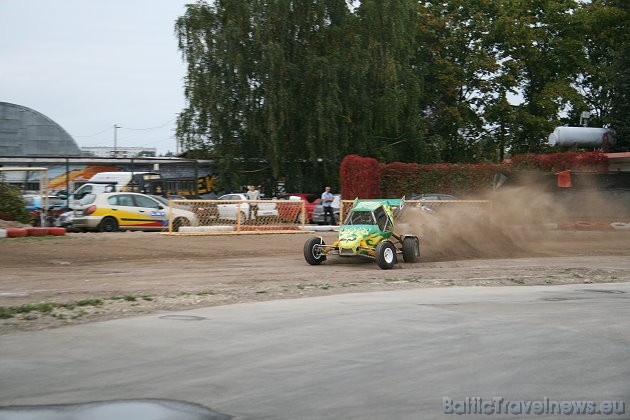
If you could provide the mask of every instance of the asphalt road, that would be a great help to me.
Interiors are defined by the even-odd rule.
[[[623,414],[601,415],[575,417],[630,419],[630,283],[549,286],[439,288],[353,294],[241,304],[130,318],[41,331],[0,335],[0,406],[0,419],[26,419],[28,412],[5,406],[74,403],[105,400],[159,398],[197,403],[240,419],[360,419],[573,418],[564,414],[544,415],[456,415],[443,412],[475,408],[457,403],[467,397],[487,400],[556,402],[593,401],[600,410],[602,401],[625,401]],[[52,408],[31,418],[57,419]],[[213,417],[151,417],[148,412],[139,418],[197,419]],[[510,402],[511,413],[518,412],[517,406]],[[119,409],[116,419],[126,419]]]

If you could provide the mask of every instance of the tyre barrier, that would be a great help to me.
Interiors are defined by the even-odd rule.
[[[0,229],[0,238],[15,238],[31,236],[32,237],[41,237],[49,235],[56,236],[62,236],[66,234],[66,228],[58,227],[29,227],[25,228],[6,228]]]
[[[207,232],[231,232],[234,230],[234,226],[230,225],[216,225],[214,226],[184,226],[180,227],[178,231],[181,233],[186,233]]]
[[[594,220],[590,221],[586,220],[582,220],[580,221],[567,221],[561,222],[557,224],[557,228],[561,230],[568,230],[591,231],[604,231],[619,230],[630,229],[630,223],[611,223],[605,220]],[[626,224],[629,227],[625,227]]]
[[[66,233],[66,228],[60,227],[49,227],[48,229],[47,227],[48,233],[48,235],[59,236],[64,236]]]
[[[26,228],[27,232],[27,236],[38,237],[47,236],[48,234],[48,229],[44,227],[33,227],[31,228]]]
[[[27,229],[23,228],[6,228],[7,237],[12,238],[22,237],[26,237],[28,232],[27,233]]]
[[[241,226],[240,231],[254,232],[257,231],[297,231],[299,226],[275,226],[269,225],[271,226]]]
[[[615,230],[630,230],[630,223],[614,222],[609,225]]]

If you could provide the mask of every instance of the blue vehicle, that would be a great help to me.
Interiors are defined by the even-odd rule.
[[[45,210],[44,197],[38,194],[25,194],[23,197],[25,204],[25,208],[33,217],[33,226],[54,226],[56,220],[60,215],[68,210],[67,201],[57,196],[47,196],[48,204]]]

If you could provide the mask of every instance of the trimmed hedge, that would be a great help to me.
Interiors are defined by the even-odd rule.
[[[458,196],[463,196],[491,188],[494,177],[497,173],[507,173],[511,170],[508,165],[492,164],[440,164],[424,165],[395,162],[383,166],[381,181],[381,189],[386,197],[394,197],[405,196],[409,199],[413,194],[428,193],[450,194]]]
[[[345,199],[364,198],[377,198],[381,197],[380,182],[381,184],[381,166],[377,160],[373,158],[366,158],[355,155],[348,155],[341,161],[340,170],[341,196]]]
[[[568,170],[584,172],[608,172],[608,157],[603,153],[598,151],[590,152],[582,152],[568,151],[570,152],[547,154],[524,154],[516,155],[511,158],[511,164],[514,169],[536,170],[551,171],[556,172]]]
[[[366,158],[355,155],[348,155],[343,159],[340,169],[341,195],[344,199],[389,197],[390,198],[405,196],[409,198],[414,194],[427,193],[451,194],[461,197],[485,191],[492,188],[494,177],[499,173],[508,175],[514,171],[527,170],[537,170],[543,172],[556,172],[568,170],[583,172],[608,172],[608,160],[605,154],[600,152],[566,152],[560,153],[535,155],[531,154],[516,155],[504,163],[500,164],[479,163],[475,164],[454,164],[446,163],[425,165],[396,162],[381,165],[374,158]]]

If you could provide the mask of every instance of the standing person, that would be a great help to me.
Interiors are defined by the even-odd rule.
[[[331,192],[331,187],[327,186],[321,196],[321,199],[324,212],[324,223],[328,222],[328,217],[330,214],[331,224],[335,224],[335,219],[333,210],[332,203],[334,199],[334,195]]]
[[[246,196],[248,200],[260,200],[260,193],[253,184],[248,186],[248,192],[247,190]],[[249,206],[249,220],[251,220],[255,218],[257,213],[258,207],[257,203],[250,203]]]

